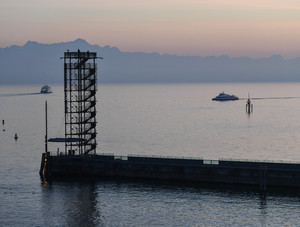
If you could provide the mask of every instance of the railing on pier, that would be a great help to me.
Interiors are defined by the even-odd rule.
[[[293,164],[297,165],[300,164],[300,162],[283,160],[269,160],[247,159],[233,159],[229,158],[211,159],[205,159],[201,157],[197,157],[177,156],[173,156],[151,155],[138,155],[130,154],[126,156],[127,155],[116,155],[112,153],[98,153],[97,156],[109,156],[113,157],[114,160],[127,161],[131,159],[138,158],[143,159],[150,159],[171,160],[185,160],[201,161],[206,165],[220,165],[220,163],[228,162],[241,163],[257,163],[284,164]],[[73,155],[71,154],[65,154],[64,152],[50,151],[52,157],[53,156],[58,156]],[[88,155],[91,156],[95,156],[93,155]]]

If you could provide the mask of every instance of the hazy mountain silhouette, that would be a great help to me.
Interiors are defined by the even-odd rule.
[[[194,56],[161,55],[157,53],[129,52],[121,52],[118,48],[109,46],[101,47],[97,45],[91,45],[81,38],[74,41],[50,44],[41,44],[33,41],[29,41],[23,46],[12,46],[5,48],[0,48],[0,84],[21,84],[25,83],[30,84],[35,83],[42,84],[63,83],[63,61],[61,58],[66,50],[75,51],[79,49],[82,51],[95,51],[105,59],[98,61],[98,81],[102,83],[111,82],[117,82],[121,83],[132,82],[267,82],[280,81],[285,82],[296,81],[300,81],[300,58],[290,59],[285,59],[278,55],[273,56],[266,58],[255,59],[246,57],[240,58],[231,58],[225,55],[204,57]]]

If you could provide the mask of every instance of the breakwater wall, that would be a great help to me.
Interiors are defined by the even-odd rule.
[[[218,160],[209,160],[181,158],[158,157],[146,156],[129,156],[99,155],[82,156],[72,155],[51,156],[49,152],[43,154],[40,171],[41,176],[49,179],[57,177],[80,176],[87,176],[106,177],[117,178],[148,179],[174,181],[188,181],[198,183],[206,182],[226,184],[256,185],[261,189],[265,190],[268,186],[281,187],[300,187],[300,164],[294,163],[268,162],[250,161]]]

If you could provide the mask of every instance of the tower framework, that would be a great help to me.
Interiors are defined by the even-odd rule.
[[[64,52],[64,93],[65,115],[65,151],[71,154],[76,154],[80,155],[89,154],[96,154],[96,148],[97,144],[96,139],[96,111],[97,69],[96,61],[97,57],[97,52],[80,52],[79,50],[76,52]]]

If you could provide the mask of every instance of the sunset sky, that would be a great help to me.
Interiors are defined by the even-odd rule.
[[[157,52],[161,54],[194,55],[202,56],[227,54],[232,57],[246,56],[255,57],[268,57],[272,55],[279,54],[286,58],[300,57],[300,0],[294,0],[178,0],[153,0],[149,1],[141,0],[64,0],[0,0],[0,47],[6,47],[14,44],[23,45],[29,40],[45,43],[50,43],[72,41],[78,38],[82,38],[92,44],[116,46],[122,51],[130,51]]]

